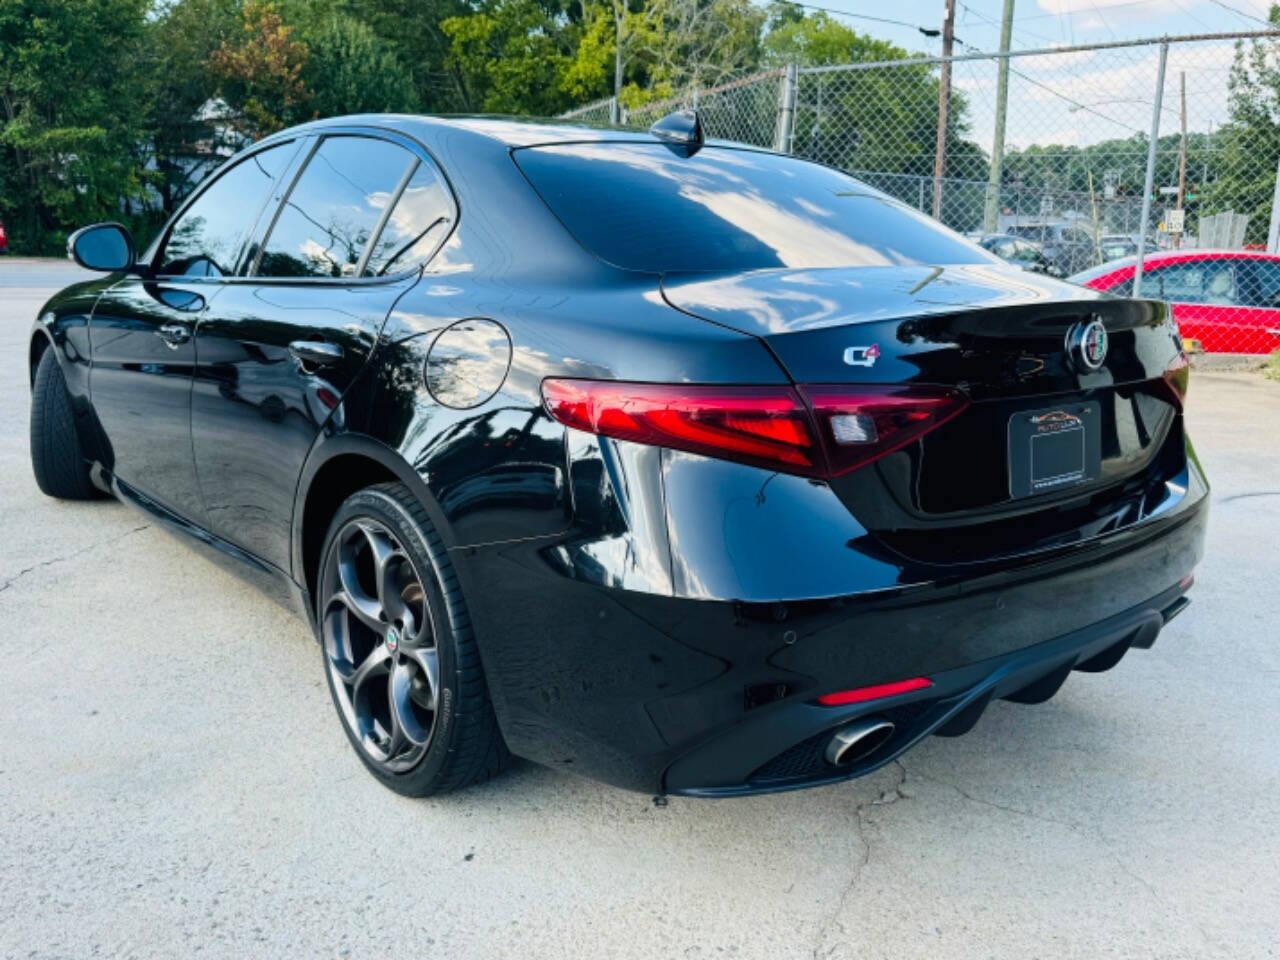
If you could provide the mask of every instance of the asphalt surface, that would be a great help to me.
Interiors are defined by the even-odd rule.
[[[320,656],[305,624],[117,502],[61,503],[41,496],[29,470],[26,336],[43,299],[76,274],[67,265],[0,260],[0,851],[0,956],[645,957],[1275,957],[1280,946],[1280,700],[1280,386],[1250,374],[1195,376],[1191,392],[1191,430],[1214,486],[1210,547],[1188,609],[1149,652],[1136,651],[1105,675],[1074,674],[1054,701],[1035,707],[996,702],[966,738],[928,741],[876,776],[834,787],[736,801],[652,800],[524,763],[493,784],[441,799],[410,801],[388,793],[363,772],[341,732],[322,679]]]

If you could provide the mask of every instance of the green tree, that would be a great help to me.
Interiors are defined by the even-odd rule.
[[[764,11],[745,0],[592,0],[583,9],[583,30],[560,84],[578,102],[616,94],[628,108],[669,97],[687,88],[712,86],[732,75],[749,71],[759,65],[761,29],[765,19]]]
[[[1280,55],[1273,40],[1238,44],[1229,82],[1230,98],[1230,122],[1219,131],[1220,149],[1217,178],[1204,189],[1200,215],[1229,211],[1249,215],[1246,242],[1264,243],[1267,239],[1275,187],[1276,157],[1280,155]],[[1269,21],[1280,28],[1280,6],[1272,4],[1269,14]]]
[[[939,78],[928,63],[870,67],[862,70],[801,75],[792,151],[844,169],[910,204],[930,210],[937,131]],[[804,15],[795,4],[779,3],[770,8],[769,28],[763,39],[764,63],[774,65],[795,63],[809,67],[855,63],[886,63],[910,58],[909,52],[891,43],[866,36],[820,12]],[[967,101],[960,91],[953,89],[949,108],[942,211],[944,221],[957,229],[970,230],[980,225],[988,166],[987,156],[980,147],[964,138],[969,130]]]
[[[178,0],[158,8],[146,25],[147,72],[144,79],[151,91],[149,125],[156,175],[153,182],[160,199],[160,214],[167,215],[175,209],[207,169],[210,151],[218,148],[219,127],[204,118],[203,109],[215,93],[217,80],[210,67],[211,56],[225,43],[232,40],[240,28],[239,0]]]
[[[148,5],[146,0],[94,0],[88,3],[59,0],[0,0],[0,208],[15,249],[56,254],[75,225],[107,218],[131,219],[143,205],[143,157],[139,145],[146,141],[147,92],[137,65],[144,62],[144,23]]]
[[[242,134],[256,139],[308,118],[307,105],[312,95],[302,76],[310,53],[308,46],[296,36],[295,26],[285,22],[274,3],[269,0],[244,0],[241,10],[242,28],[234,37],[224,41],[210,56],[209,64],[212,74],[219,81],[219,91],[236,112],[231,121]]]
[[[474,8],[465,0],[319,0],[321,6],[326,6],[366,25],[395,55],[400,65],[410,71],[418,109],[428,112],[455,112],[478,108],[467,100],[460,72],[446,63],[450,48],[450,38],[442,26],[450,18],[470,15]]]
[[[561,83],[580,33],[580,25],[572,21],[563,9],[531,0],[490,0],[473,14],[446,19],[440,27],[451,42],[445,64],[458,74],[467,107],[493,113],[551,116],[574,104]]]
[[[401,62],[392,48],[367,25],[344,13],[325,18],[320,24],[306,29],[303,35],[310,52],[300,79],[311,94],[306,106],[318,117],[367,112],[408,112],[417,108],[418,97],[410,70]]]

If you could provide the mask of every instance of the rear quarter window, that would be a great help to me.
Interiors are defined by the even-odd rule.
[[[658,143],[624,141],[568,144],[517,149],[512,155],[532,186],[581,245],[605,261],[626,269],[655,273],[741,271],[752,269],[983,263],[999,262],[996,258],[919,213],[836,170],[788,157],[734,148],[707,147],[687,158]]]

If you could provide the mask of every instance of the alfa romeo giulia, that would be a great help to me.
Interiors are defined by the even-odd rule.
[[[1145,648],[1186,604],[1206,525],[1206,483],[1184,431],[1187,364],[1165,303],[1109,297],[1012,267],[899,202],[830,167],[704,137],[697,116],[677,113],[644,132],[474,119],[366,116],[309,123],[256,142],[203,182],[144,253],[119,224],[90,225],[71,237],[72,258],[105,276],[68,287],[43,307],[30,337],[31,453],[38,486],[55,498],[114,494],[304,612],[319,641],[319,662],[353,750],[373,775],[397,792],[418,796],[465,786],[498,773],[513,755],[652,794],[730,795],[808,786],[867,774],[928,736],[963,734],[997,698],[1030,704],[1051,698],[1071,672],[1108,670],[1131,648]]]

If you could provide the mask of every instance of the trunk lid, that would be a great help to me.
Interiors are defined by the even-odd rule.
[[[1182,351],[1164,303],[1112,299],[1072,285],[994,264],[948,267],[886,267],[759,271],[731,276],[667,277],[662,288],[668,304],[691,315],[761,337],[796,383],[944,386],[960,390],[972,402],[962,413],[903,449],[833,480],[832,486],[861,524],[897,553],[922,562],[944,564],[977,562],[1075,543],[1128,525],[1155,511],[1186,464],[1177,399],[1164,375]],[[1029,493],[1017,477],[1026,441],[1015,421],[1083,414],[1099,421],[1086,436],[1098,451],[1087,478]],[[1093,370],[1068,348],[1068,337],[1100,320],[1108,337],[1105,359]]]

